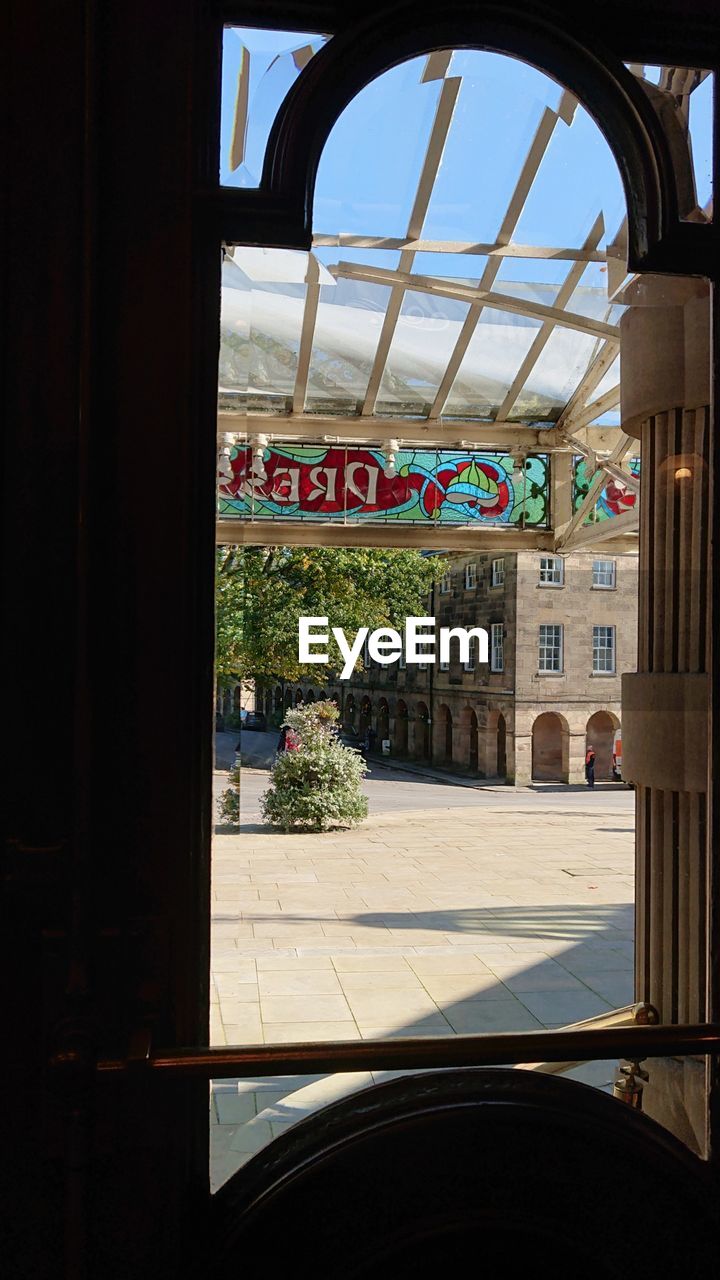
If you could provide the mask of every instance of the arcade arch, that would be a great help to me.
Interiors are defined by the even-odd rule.
[[[558,712],[544,712],[534,720],[532,728],[532,780],[546,781],[569,782],[569,728],[567,720]]]
[[[595,780],[611,780],[613,776],[612,758],[614,734],[620,726],[620,722],[617,716],[606,710],[602,709],[597,711],[588,719],[586,727],[586,750],[592,744],[596,755],[595,766]]]

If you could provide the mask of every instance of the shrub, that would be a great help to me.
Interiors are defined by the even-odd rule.
[[[367,816],[367,801],[361,790],[362,778],[368,769],[359,753],[344,746],[339,740],[336,730],[338,711],[333,701],[305,705],[286,712],[285,721],[294,732],[298,747],[278,755],[272,770],[271,786],[261,799],[261,810],[265,821],[286,831],[300,829],[321,831],[336,826],[355,826]]]
[[[218,811],[221,822],[237,824],[240,820],[240,798],[239,794],[240,774],[240,758],[229,772],[230,787],[223,791],[218,802]]]

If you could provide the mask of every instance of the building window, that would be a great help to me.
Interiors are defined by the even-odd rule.
[[[592,568],[592,584],[593,588],[606,589],[614,589],[616,585],[616,562],[613,560],[594,560]]]
[[[540,570],[539,579],[540,585],[545,585],[562,586],[564,577],[564,566],[563,561],[560,557],[554,556],[540,556]]]
[[[428,671],[428,665],[427,661],[420,661],[417,665],[419,671]]]
[[[363,649],[363,664],[365,669],[370,668],[371,663],[369,651],[369,640],[366,638]]]
[[[538,657],[538,671],[543,672],[563,672],[563,626],[556,624],[542,624],[539,628]]]
[[[504,628],[503,623],[491,623],[491,672],[502,672],[504,669]]]
[[[448,569],[442,576],[440,580],[440,594],[446,594],[451,591],[452,581],[452,574]]]
[[[477,584],[477,567],[475,563],[467,564],[465,568],[465,590],[474,589]]]
[[[504,585],[504,558],[500,558],[492,560],[491,587],[498,587]]]
[[[406,670],[407,665],[404,647],[401,651],[399,659],[399,670]]]
[[[475,660],[474,655],[471,651],[466,662],[464,664],[464,672],[473,672],[475,669]]]
[[[593,674],[615,674],[615,626],[593,626]]]
[[[441,660],[439,663],[439,670],[442,672],[446,672],[450,670],[450,665],[448,661]]]

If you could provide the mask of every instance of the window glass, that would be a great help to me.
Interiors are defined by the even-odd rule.
[[[493,587],[504,585],[505,567],[505,563],[504,558],[499,558],[492,561],[492,577],[491,582]]]
[[[538,670],[542,672],[561,672],[563,668],[562,635],[563,631],[562,625],[556,624],[542,624],[539,628],[538,653]]]
[[[540,565],[539,580],[541,585],[563,585],[563,561],[560,557],[554,556],[542,556],[540,559]]]
[[[615,670],[615,627],[605,625],[593,626],[593,674],[613,674]]]
[[[477,583],[477,566],[474,562],[465,566],[465,585],[466,589],[472,589],[476,587]]]
[[[504,668],[504,623],[493,623],[491,626],[491,671],[496,672],[501,672]]]
[[[223,32],[220,181],[224,185],[253,188],[259,185],[269,132],[282,102],[301,71],[330,37],[314,33],[287,32],[227,26]]]
[[[452,575],[450,571],[446,571],[442,576],[440,580],[440,594],[446,594],[450,592],[452,583]]]
[[[616,564],[614,560],[594,560],[592,571],[592,584],[594,588],[598,588],[611,589],[615,587]]]

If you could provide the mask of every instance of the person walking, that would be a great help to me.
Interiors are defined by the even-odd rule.
[[[592,745],[588,743],[585,758],[585,774],[588,787],[593,789],[595,780],[595,751]]]
[[[288,746],[287,740],[289,728],[287,724],[282,725],[276,749],[277,754],[282,754],[287,750]]]

